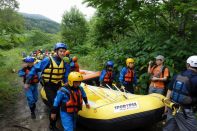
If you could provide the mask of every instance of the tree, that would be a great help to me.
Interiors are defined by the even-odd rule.
[[[15,10],[18,9],[18,5],[19,5],[17,1],[15,0],[1,0],[0,3],[0,34],[6,34],[10,32],[11,33],[18,33],[22,30],[23,30],[24,23],[23,18],[22,16],[18,14]]]
[[[0,10],[0,34],[15,33],[20,33],[24,28],[24,22],[23,17],[13,10],[9,8],[5,8],[7,9]]]
[[[8,8],[13,10],[18,9],[19,5],[19,3],[15,0],[0,0],[0,10],[7,9]]]
[[[67,11],[64,13],[61,25],[61,27],[62,41],[68,44],[69,46],[69,48],[73,48],[75,46],[81,45],[83,44],[85,39],[86,39],[86,35],[88,30],[87,27],[87,22],[84,16],[76,7],[72,7],[70,11]]]
[[[28,38],[27,43],[29,46],[35,46],[33,47],[40,46],[47,44],[52,43],[54,38],[54,35],[48,34],[43,32],[39,30],[32,30],[31,32],[31,36]]]
[[[86,0],[83,2],[87,2],[89,6],[93,6],[93,7],[97,8],[97,12],[96,16],[97,21],[95,23],[95,29],[97,34],[95,40],[96,38],[94,45],[101,46],[105,47],[107,41],[109,40],[115,43],[116,43],[124,37],[130,34],[129,33],[129,32],[134,30],[133,28],[131,19],[129,19],[129,17],[130,13],[131,13],[139,8],[140,2],[139,2],[136,0],[129,1],[127,0],[107,0],[109,1],[101,0]]]
[[[101,52],[90,52],[93,57],[101,63],[103,63],[107,60],[114,60],[116,69],[120,70],[124,62],[127,57],[131,57],[135,58],[135,62],[137,70],[141,85],[145,88],[146,82],[148,81],[147,76],[147,64],[149,60],[154,59],[155,55],[161,54],[166,57],[166,65],[170,66],[171,75],[175,72],[182,71],[185,67],[185,61],[188,56],[196,54],[197,45],[196,32],[197,27],[196,18],[196,0],[84,0],[88,5],[93,7],[97,9],[97,14],[95,19],[94,17],[94,28],[90,30],[93,31],[92,40],[94,45],[97,45],[96,49]]]
[[[14,0],[1,0],[0,3],[0,41],[1,45],[0,48],[5,49],[9,49],[17,46],[23,41],[23,37],[19,37],[21,36],[17,34],[19,34],[23,31],[24,27],[23,17],[16,12],[16,10],[18,7],[18,2]]]

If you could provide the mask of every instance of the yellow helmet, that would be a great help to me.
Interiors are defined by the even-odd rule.
[[[69,86],[73,86],[73,82],[75,81],[79,81],[79,82],[83,81],[83,75],[82,77],[81,73],[77,72],[71,72],[68,76],[68,82]]]
[[[128,58],[127,57],[126,62],[127,67],[129,64],[130,63],[134,63],[134,59],[132,58]]]

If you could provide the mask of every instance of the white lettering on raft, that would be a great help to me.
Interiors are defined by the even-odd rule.
[[[114,107],[114,111],[115,113],[118,112],[123,112],[129,110],[134,110],[139,108],[139,106],[137,102],[132,102],[128,103],[119,105],[115,105]]]

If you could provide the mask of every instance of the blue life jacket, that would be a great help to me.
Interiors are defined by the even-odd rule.
[[[191,80],[192,75],[188,76],[181,74],[179,74],[179,76],[178,74],[174,83],[171,97],[172,101],[173,101],[182,105],[188,105],[192,104],[191,89],[192,85]]]

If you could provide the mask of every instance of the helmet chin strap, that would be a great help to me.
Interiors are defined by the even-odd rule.
[[[56,50],[56,55],[59,59],[60,57],[58,53],[58,50]]]
[[[197,72],[197,70],[189,65],[188,66],[187,70],[188,69],[193,70],[195,72]]]
[[[130,69],[133,69],[135,67],[126,66]]]
[[[111,67],[112,68],[108,67],[107,68],[108,71],[112,71],[114,69]]]

